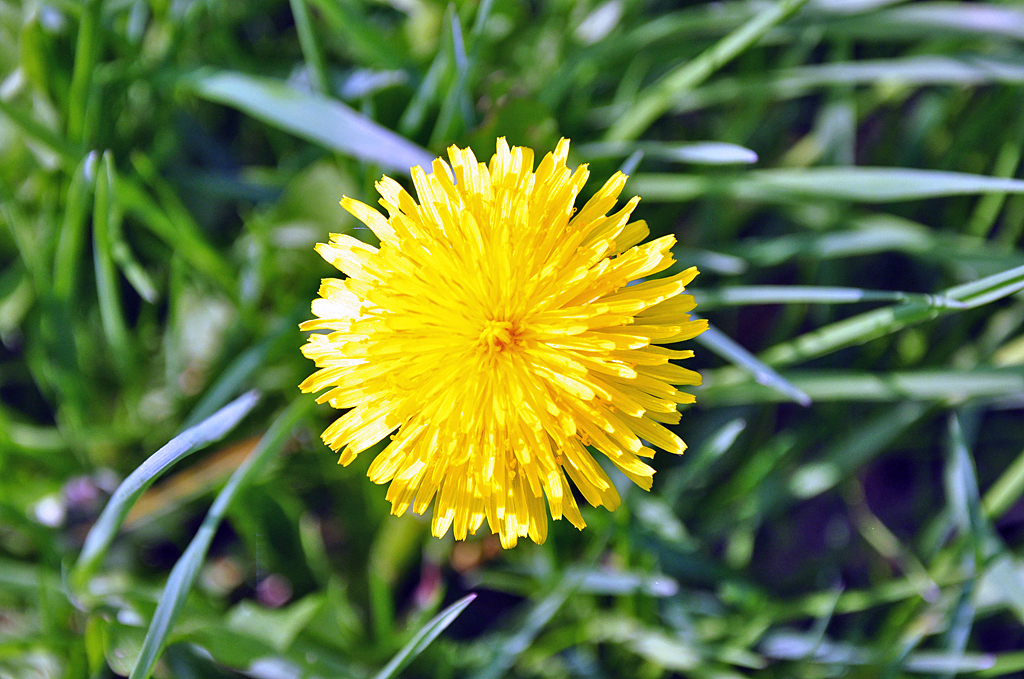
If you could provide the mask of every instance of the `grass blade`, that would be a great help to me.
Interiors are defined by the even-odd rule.
[[[236,279],[231,267],[219,253],[204,239],[191,217],[187,221],[172,219],[167,213],[147,192],[139,183],[127,175],[119,178],[116,200],[122,210],[133,214],[156,235],[166,242],[188,264],[211,279],[233,300],[238,296]]]
[[[733,340],[713,326],[709,326],[706,331],[697,336],[696,341],[720,356],[752,374],[757,383],[768,387],[791,400],[804,406],[810,406],[812,401],[810,397],[802,390],[796,387]]]
[[[654,158],[676,162],[711,165],[748,164],[757,162],[758,158],[757,153],[745,147],[732,143],[706,141],[708,142],[676,143],[646,142],[633,143],[623,142],[597,142],[581,145],[576,151],[586,159],[595,159],[623,157],[639,151]]]
[[[693,60],[672,71],[645,91],[641,92],[635,105],[615,122],[604,137],[608,140],[617,141],[636,139],[659,117],[670,109],[675,98],[699,85],[725,64],[753,45],[773,27],[783,21],[803,6],[809,0],[780,0],[765,9]]]
[[[81,553],[71,572],[71,582],[73,587],[80,590],[98,566],[132,506],[147,488],[169,468],[192,453],[221,438],[237,425],[254,407],[259,398],[256,392],[248,392],[197,425],[181,433],[152,455],[120,484],[87,536]]]
[[[137,662],[131,672],[130,679],[149,679],[159,657],[166,645],[174,624],[200,571],[215,532],[238,491],[250,485],[280,451],[295,424],[309,413],[315,403],[313,399],[301,398],[292,402],[271,425],[249,457],[234,473],[218,495],[188,547],[172,570],[149,627]]]
[[[955,309],[967,308],[966,303],[949,298],[897,291],[879,291],[845,287],[783,286],[763,285],[765,286],[735,286],[693,292],[698,305],[704,309],[726,306],[766,304],[792,304],[796,303],[817,304],[841,304],[891,301],[910,301],[933,302],[940,307]]]
[[[775,346],[763,352],[760,358],[769,365],[778,367],[804,361],[856,344],[861,344],[892,333],[911,325],[926,321],[957,310],[949,307],[947,300],[962,302],[964,309],[974,308],[1008,296],[1024,289],[1024,265],[963,285],[947,289],[935,297],[941,304],[918,300],[871,311],[834,323]]]
[[[326,96],[330,96],[329,81],[323,59],[322,53],[317,42],[307,6],[305,0],[290,0],[290,4],[303,55],[305,62],[310,84],[314,90]]]
[[[93,254],[100,313],[102,325],[115,366],[123,379],[131,372],[133,348],[123,311],[120,290],[120,283],[112,252],[112,233],[119,233],[118,221],[122,218],[116,207],[117,184],[112,154],[109,150],[104,152],[102,162],[97,169],[93,218]]]
[[[272,126],[337,152],[393,170],[408,173],[412,166],[429,167],[434,157],[425,150],[341,103],[317,94],[301,91],[281,81],[228,71],[198,71],[183,81],[196,95],[204,99],[236,108]]]
[[[94,189],[97,161],[96,153],[92,152],[85,157],[73,174],[68,188],[63,218],[54,262],[52,290],[55,298],[59,301],[65,303],[69,302],[77,282],[79,261],[86,230],[89,197]]]
[[[457,601],[439,613],[422,627],[413,637],[388,663],[379,673],[375,675],[373,679],[390,679],[396,676],[459,616],[466,607],[476,598],[477,594],[470,594]]]
[[[984,496],[982,504],[986,515],[991,519],[998,519],[1010,509],[1024,493],[1024,451],[1022,451],[1014,461],[988,490]]]
[[[504,676],[566,601],[570,594],[577,590],[582,580],[582,571],[571,571],[565,573],[556,586],[544,597],[536,601],[517,632],[506,639],[497,650],[496,654],[485,667],[473,675],[473,679],[497,679]]]
[[[781,374],[783,379],[815,402],[879,402],[960,400],[974,398],[994,398],[1019,396],[1024,390],[1024,371],[1020,367],[1011,369],[990,368],[906,371],[875,374],[836,370],[813,370],[791,371]],[[716,380],[715,372],[705,373],[705,386],[701,391],[698,401],[705,406],[714,406],[786,401],[792,398],[775,387],[748,382],[736,384],[734,380]]]
[[[869,59],[847,62],[837,62],[796,67],[767,73],[754,80],[727,78],[677,97],[671,108],[676,114],[700,110],[753,97],[778,101],[802,97],[822,88],[831,88],[843,85],[868,85],[885,82],[914,87],[945,84],[963,86],[974,86],[993,83],[1020,84],[1024,79],[1024,66],[1018,60],[973,56],[959,57],[932,55],[922,55],[890,59]],[[597,111],[597,118],[606,118],[612,111]]]
[[[693,200],[704,195],[725,196],[759,202],[789,202],[800,199],[827,198],[854,202],[885,203],[957,195],[988,193],[1024,193],[1024,180],[943,171],[900,168],[863,167],[819,167],[821,168],[763,170],[727,176],[712,176],[681,174],[638,174],[632,178],[631,189],[648,201],[669,202]]]

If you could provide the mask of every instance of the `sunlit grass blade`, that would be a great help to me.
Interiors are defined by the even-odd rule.
[[[454,5],[449,5],[446,17],[449,28],[448,34],[451,53],[451,60],[455,67],[449,88],[442,99],[440,111],[428,145],[435,148],[451,137],[453,130],[469,128],[471,122],[467,91],[468,79],[472,67],[471,58],[467,53],[462,27]],[[461,123],[461,127],[456,127],[457,116]]]
[[[67,137],[77,143],[84,143],[87,137],[86,118],[88,104],[97,55],[102,41],[103,32],[98,29],[101,2],[97,0],[90,0],[84,3],[79,18],[79,27],[75,48],[75,57],[71,80],[68,91]]]
[[[933,170],[872,167],[815,167],[817,168],[759,170],[740,174],[716,176],[683,174],[639,174],[632,178],[631,189],[649,201],[668,202],[693,200],[705,195],[721,195],[758,202],[789,202],[805,198],[827,198],[854,202],[881,203],[980,193],[1024,193],[1024,180]]]
[[[413,637],[388,663],[379,673],[375,675],[373,679],[391,679],[396,676],[455,620],[470,603],[476,599],[477,594],[469,594],[443,610],[422,627]]]
[[[1008,4],[1004,6],[986,3],[918,2],[888,9],[867,15],[830,22],[824,28],[831,35],[882,41],[942,36],[995,36],[1024,40],[1024,11]]]
[[[683,491],[688,487],[704,485],[706,473],[713,463],[730,450],[747,426],[746,420],[737,418],[730,421],[714,432],[694,450],[686,452],[689,458],[686,465],[669,471],[661,493],[667,502],[674,505],[683,495]]]
[[[780,0],[771,4],[754,17],[691,61],[673,70],[656,83],[640,93],[636,101],[627,112],[618,119],[607,132],[605,139],[615,141],[636,139],[659,117],[670,109],[675,98],[699,85],[724,65],[753,45],[773,27],[783,21],[806,4],[808,0]]]
[[[705,142],[671,143],[655,142],[595,142],[581,145],[576,148],[576,152],[588,159],[614,158],[627,156],[637,151],[641,151],[648,156],[662,160],[685,163],[711,165],[750,164],[758,161],[757,153],[750,149],[736,144],[709,141]]]
[[[693,291],[699,307],[705,310],[712,308],[724,306],[770,304],[842,304],[876,302],[917,301],[930,303],[943,308],[958,309],[967,308],[967,304],[955,299],[907,292],[868,290],[856,288],[806,286],[735,286]]]
[[[1024,371],[1020,368],[976,368],[968,370],[946,369],[875,373],[833,370],[795,370],[782,373],[782,377],[796,389],[806,394],[813,402],[896,402],[905,400],[956,401],[973,398],[994,398],[1015,396],[1024,391]],[[773,387],[749,382],[736,383],[731,374],[728,382],[716,382],[715,372],[705,372],[705,386],[698,401],[709,406],[717,406],[747,403],[781,402],[792,398]]]
[[[495,650],[495,654],[485,666],[472,675],[472,679],[498,679],[506,674],[563,605],[568,597],[578,588],[582,578],[581,571],[566,571],[556,585],[543,598],[537,599],[516,632],[502,641]]]
[[[283,317],[267,332],[266,336],[243,351],[231,361],[216,379],[204,392],[199,401],[185,419],[182,428],[188,428],[203,420],[251,383],[254,376],[260,368],[265,366],[268,359],[287,344],[290,348],[298,339],[297,324],[309,314],[304,303],[288,315]]]
[[[304,58],[310,83],[315,91],[330,97],[329,80],[323,58],[313,27],[306,2],[308,0],[290,0],[290,5]]]
[[[926,301],[916,300],[867,312],[826,326],[770,348],[761,354],[760,358],[767,364],[775,367],[790,365],[832,352],[844,347],[862,343],[890,334],[910,325],[920,323],[958,310],[949,307],[947,300],[951,299],[964,304],[964,308],[974,308],[1006,297],[1024,289],[1024,266],[942,291],[936,298],[942,301],[941,305]]]
[[[152,455],[120,484],[87,536],[81,552],[70,574],[72,586],[79,591],[98,567],[132,506],[145,490],[170,467],[197,450],[223,437],[248,414],[258,401],[258,394],[249,391],[199,424],[181,433]]]
[[[0,115],[4,116],[31,140],[55,154],[65,168],[72,168],[81,156],[76,147],[38,121],[28,114],[0,98]]]
[[[755,80],[725,78],[676,97],[669,109],[676,114],[696,111],[753,97],[775,100],[787,100],[805,96],[817,90],[842,85],[868,85],[882,82],[913,87],[945,84],[949,85],[972,86],[996,83],[1019,84],[1024,80],[1024,65],[1012,59],[1002,59],[985,56],[916,55],[891,59],[868,59],[801,66],[762,74]],[[615,111],[595,112],[597,118],[604,119]]]
[[[813,636],[795,632],[774,632],[761,643],[761,652],[773,659],[810,661],[830,667],[853,666],[876,666],[881,670],[883,659],[875,647],[868,645],[857,645],[826,640],[815,640]],[[996,661],[995,654],[970,653],[964,654],[935,651],[916,651],[908,655],[901,663],[902,670],[909,673],[928,674],[951,672],[958,674],[979,672],[993,667]]]
[[[413,143],[337,101],[313,93],[303,92],[281,81],[229,71],[197,71],[181,81],[201,98],[236,108],[272,126],[337,152],[393,170],[407,173],[412,166],[429,167],[434,157]]]
[[[116,222],[122,218],[116,206],[117,184],[112,154],[109,150],[104,152],[101,164],[97,167],[93,219],[93,251],[96,282],[102,326],[116,367],[122,378],[126,378],[131,370],[134,350],[124,316],[120,291],[120,284],[113,258],[111,234],[119,232],[119,226]]]
[[[315,403],[313,399],[301,398],[295,400],[276,418],[249,457],[235,472],[218,495],[191,542],[172,570],[149,627],[137,662],[131,672],[130,679],[148,679],[168,641],[172,629],[205,560],[206,555],[215,532],[238,492],[251,484],[281,450],[294,425],[311,411]]]
[[[1024,495],[1024,451],[1022,451],[1014,461],[989,488],[984,496],[982,504],[986,515],[993,520],[1000,518]]]
[[[982,568],[987,560],[1003,549],[983,511],[974,460],[955,412],[949,416],[946,446],[947,450],[944,479],[947,503],[952,524],[960,535],[965,538],[970,550],[967,557],[972,565],[968,574],[973,579],[976,568]]]
[[[796,387],[733,340],[713,326],[709,326],[707,330],[697,336],[696,341],[737,366],[750,373],[758,383],[776,391],[788,399],[805,406],[811,405],[812,399],[802,390]]]
[[[94,151],[84,158],[72,176],[68,188],[55,257],[53,272],[52,293],[57,300],[66,303],[70,300],[76,286],[86,229],[89,204],[96,178],[98,155]]]

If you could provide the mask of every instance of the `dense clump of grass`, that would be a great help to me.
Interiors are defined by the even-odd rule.
[[[0,677],[336,677],[399,676],[646,677],[1001,676],[1024,671],[1024,185],[1018,178],[1024,138],[1024,11],[1015,0],[963,3],[886,0],[474,2],[320,0],[205,2],[26,0],[0,11]],[[678,261],[702,269],[694,291],[713,330],[700,336],[697,360],[706,382],[677,429],[692,448],[680,459],[658,454],[652,493],[622,485],[622,508],[586,511],[587,531],[557,522],[547,543],[501,552],[494,537],[435,541],[421,519],[389,517],[383,490],[364,480],[371,454],[342,469],[316,438],[331,414],[297,393],[308,370],[297,327],[328,268],[310,248],[332,230],[373,238],[337,205],[343,193],[372,203],[381,172],[402,173],[458,142],[487,158],[498,135],[545,152],[563,135],[599,180],[623,168],[654,235],[676,233]]]

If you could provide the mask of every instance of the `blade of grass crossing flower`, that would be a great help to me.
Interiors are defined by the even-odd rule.
[[[811,405],[811,398],[802,390],[794,386],[775,371],[733,340],[713,326],[709,326],[707,330],[695,338],[697,342],[751,374],[757,382],[773,389],[793,401],[805,406]],[[698,318],[691,314],[691,318]]]
[[[745,200],[774,203],[813,198],[828,198],[852,202],[885,203],[957,195],[989,193],[1024,193],[1024,180],[946,171],[875,167],[824,167],[820,168],[760,170],[739,174],[719,176],[662,173],[637,175],[631,188],[649,201],[664,202],[688,201],[706,195],[723,195]]]
[[[920,323],[957,310],[949,307],[945,300],[951,299],[963,303],[965,308],[975,308],[1008,296],[1024,289],[1024,267],[1017,267],[970,283],[950,288],[939,294],[935,299],[943,300],[939,305],[928,299],[917,299],[898,305],[870,311],[829,325],[773,347],[762,353],[760,358],[764,363],[776,367],[786,366],[827,354],[845,347],[863,343],[892,333],[914,324]]]
[[[375,675],[373,679],[391,679],[396,676],[449,626],[478,595],[470,594],[457,601],[439,613],[421,628],[416,634],[389,662],[379,673]]]
[[[88,154],[77,167],[69,183],[57,246],[53,271],[52,293],[59,302],[66,303],[70,301],[77,282],[79,265],[86,228],[90,195],[93,192],[96,178],[98,156],[95,151]]]
[[[690,62],[672,71],[639,95],[636,104],[613,124],[605,136],[607,140],[619,141],[636,139],[658,118],[671,108],[673,100],[680,94],[691,90],[700,84],[727,63],[753,45],[773,27],[780,23],[806,4],[808,0],[781,0],[772,4]]]
[[[122,217],[113,198],[117,191],[116,177],[112,154],[109,150],[104,152],[102,161],[97,169],[93,218],[93,252],[100,313],[102,325],[115,366],[123,379],[129,375],[133,362],[133,347],[123,313],[119,279],[112,253],[111,232],[120,231],[116,222]]]
[[[238,468],[218,495],[188,547],[173,568],[146,634],[138,660],[131,673],[130,679],[149,679],[159,657],[166,645],[172,629],[204,562],[215,532],[238,492],[251,484],[281,450],[294,425],[311,411],[315,403],[313,399],[302,398],[294,400],[275,420],[246,461]]]
[[[192,453],[221,438],[234,428],[254,407],[259,398],[256,392],[248,392],[197,425],[181,433],[153,454],[121,483],[89,532],[77,561],[71,572],[71,584],[76,589],[80,589],[98,567],[130,509],[146,489],[169,468]]]
[[[291,11],[295,22],[310,84],[314,90],[326,96],[330,96],[329,80],[319,45],[310,18],[306,0],[290,0]]]
[[[209,101],[233,107],[267,124],[340,153],[367,162],[374,162],[386,168],[406,173],[414,166],[430,167],[433,157],[420,147],[341,103],[318,94],[303,92],[281,81],[229,71],[196,71],[181,81],[198,96]]]

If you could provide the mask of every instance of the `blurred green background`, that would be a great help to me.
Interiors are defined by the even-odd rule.
[[[987,677],[1024,675],[1024,183],[1018,177],[1024,138],[1024,9],[1017,0],[974,2],[863,0],[644,1],[226,0],[27,0],[0,5],[0,677],[421,677]],[[406,183],[408,170],[457,142],[489,158],[497,135],[546,153],[562,135],[573,140],[570,164],[591,163],[590,192],[621,167],[654,235],[676,233],[678,264],[702,269],[692,288],[713,328],[692,345],[706,384],[676,430],[691,446],[682,458],[657,454],[654,490],[645,494],[613,471],[625,501],[615,513],[586,509],[587,530],[556,522],[547,543],[502,552],[494,536],[436,540],[420,517],[391,518],[383,489],[364,479],[374,450],[342,469],[317,436],[336,413],[312,405],[296,386],[313,368],[297,351],[319,279],[334,273],[311,249],[331,231],[373,236],[337,205],[343,194],[375,203],[373,183],[384,171]],[[101,520],[95,523],[120,482],[134,472]]]

